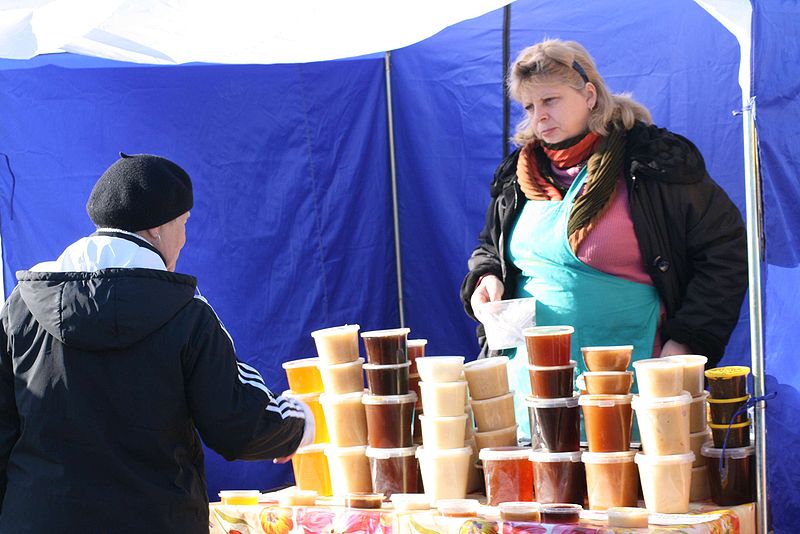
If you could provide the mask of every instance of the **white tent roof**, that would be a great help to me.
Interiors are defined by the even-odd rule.
[[[5,0],[0,6],[0,58],[27,59],[43,53],[67,52],[137,63],[164,64],[202,62],[247,64],[296,63],[344,58],[397,49],[420,41],[455,23],[479,16],[507,4],[509,0],[361,0],[182,0]]]

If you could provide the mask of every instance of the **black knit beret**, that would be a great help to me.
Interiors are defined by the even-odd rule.
[[[99,228],[114,228],[134,232],[159,226],[176,218],[191,209],[193,205],[192,183],[189,176],[180,166],[165,158],[148,154],[128,155],[120,153],[120,158],[106,170],[94,186],[86,206],[87,212],[95,225]]]

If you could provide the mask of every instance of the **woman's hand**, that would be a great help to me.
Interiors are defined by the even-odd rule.
[[[663,346],[660,355],[662,357],[674,355],[683,355],[690,354],[690,350],[688,346],[684,344],[677,342],[673,340],[668,340]]]
[[[488,302],[501,300],[504,292],[504,284],[497,276],[489,274],[482,277],[475,289],[470,300],[473,310],[481,304]]]

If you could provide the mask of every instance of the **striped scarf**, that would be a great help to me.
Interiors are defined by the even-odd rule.
[[[570,168],[587,161],[587,177],[583,192],[574,203],[568,222],[568,239],[573,252],[577,252],[577,248],[610,206],[617,188],[618,178],[622,172],[624,153],[624,133],[621,129],[613,128],[608,136],[602,138],[591,132],[566,147],[555,145],[547,146],[536,140],[524,146],[520,153],[516,173],[521,190],[528,200],[549,201],[562,201],[564,194],[551,174],[551,162],[558,168]]]

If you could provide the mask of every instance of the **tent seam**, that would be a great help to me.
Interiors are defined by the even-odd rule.
[[[318,193],[318,187],[315,170],[309,121],[305,86],[302,69],[302,65],[298,65],[298,76],[300,83],[301,100],[302,104],[304,130],[306,141],[306,148],[308,156],[310,181],[311,183],[311,194],[314,216],[314,226],[321,270],[322,293],[326,324],[330,322],[330,313],[328,293],[328,288],[326,276],[324,248],[322,242],[322,237]]]

